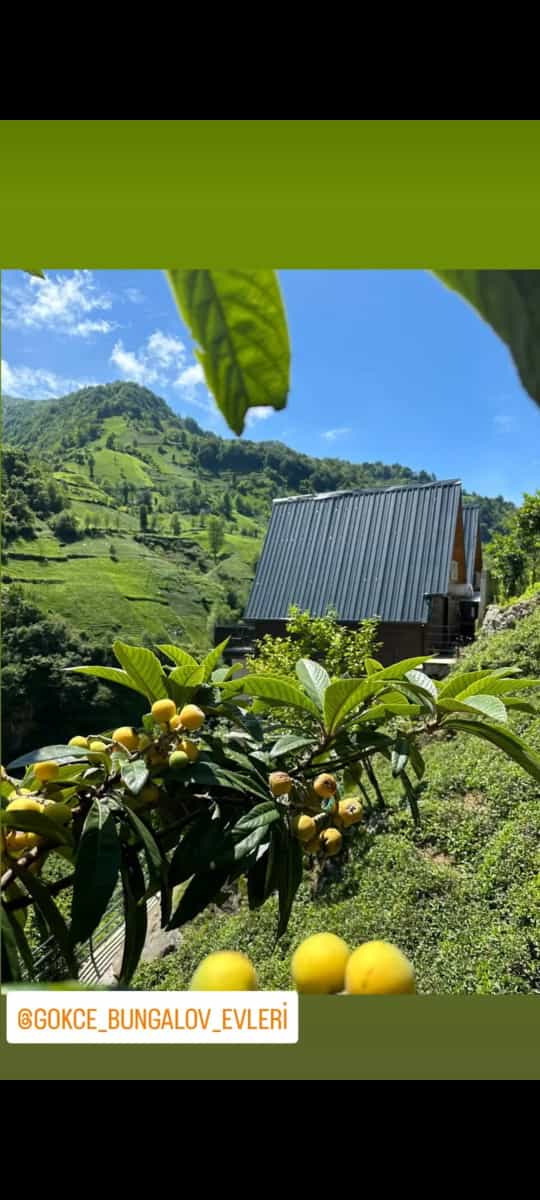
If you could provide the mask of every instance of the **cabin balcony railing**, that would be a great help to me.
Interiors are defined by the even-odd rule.
[[[446,626],[428,625],[425,631],[425,649],[430,654],[439,654],[451,657],[458,657],[464,649],[468,645],[474,640],[474,634]]]

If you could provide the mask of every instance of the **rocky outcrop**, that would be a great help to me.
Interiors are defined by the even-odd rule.
[[[491,605],[487,608],[481,630],[483,634],[490,634],[512,628],[522,619],[530,615],[540,603],[540,592],[530,599],[504,607],[496,605]]]

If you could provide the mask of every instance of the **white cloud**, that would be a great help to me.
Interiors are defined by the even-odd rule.
[[[505,435],[517,432],[517,425],[514,415],[501,413],[495,416],[493,420],[494,428],[497,433]]]
[[[348,427],[340,427],[338,428],[332,429],[322,432],[321,437],[325,440],[331,442],[335,441],[336,439],[352,433],[352,428]]]
[[[196,363],[182,370],[180,374],[174,382],[175,388],[190,390],[200,384],[204,384],[204,372],[201,363]]]
[[[136,304],[140,304],[144,302],[144,295],[141,290],[135,287],[130,287],[125,290],[125,296],[127,300],[131,303]]]
[[[146,356],[150,359],[155,359],[161,367],[168,368],[174,364],[177,367],[183,364],[185,360],[185,347],[183,342],[172,336],[165,334],[161,331],[157,330],[147,339],[147,345]]]
[[[1,382],[3,391],[16,397],[27,399],[52,399],[69,393],[84,387],[95,385],[95,380],[65,378],[45,369],[22,366],[11,366],[6,360],[2,360],[1,367]]]
[[[110,358],[111,363],[118,367],[122,375],[142,385],[156,383],[159,379],[158,371],[144,358],[144,352],[133,352],[125,349],[120,339],[114,346]]]
[[[103,318],[98,320],[89,318],[89,314],[111,310],[112,298],[96,286],[92,271],[80,270],[66,274],[48,274],[44,280],[29,276],[20,283],[5,289],[4,302],[4,322],[7,327],[22,329],[44,329],[73,336],[87,337],[97,333],[105,334],[116,328],[116,324]]]
[[[122,375],[142,385],[156,385],[166,386],[170,384],[169,375],[172,369],[176,370],[184,364],[186,352],[184,344],[178,339],[159,330],[155,330],[138,349],[133,351],[126,349],[121,339],[116,342],[111,353],[110,360],[120,371]]]
[[[275,411],[271,406],[257,406],[248,410],[246,417],[246,427],[247,429],[251,428],[258,423],[267,419],[274,415]]]
[[[204,412],[215,419],[219,418],[220,414],[212,394],[206,388],[200,390],[205,383],[203,367],[200,363],[193,363],[182,370],[173,383],[174,388],[180,392],[182,401]]]
[[[107,333],[112,331],[115,327],[115,325],[105,320],[94,321],[92,320],[84,320],[71,327],[67,332],[74,336],[80,336],[84,337],[92,335],[94,333]]]

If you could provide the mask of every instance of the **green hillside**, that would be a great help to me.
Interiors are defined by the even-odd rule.
[[[86,389],[55,402],[4,401],[4,441],[20,454],[5,455],[4,476],[6,509],[4,579],[22,585],[37,607],[61,615],[95,638],[107,639],[120,630],[134,639],[171,639],[202,647],[209,641],[215,617],[235,619],[242,613],[273,498],[279,494],[430,479],[425,471],[417,475],[398,464],[350,464],[335,460],[315,460],[275,443],[224,440],[201,430],[193,420],[178,418],[163,401],[145,389],[128,383]],[[223,517],[226,539],[215,566],[208,553],[208,519],[211,514]],[[35,479],[40,480],[45,499],[36,496]],[[30,513],[19,512],[23,494]]]
[[[395,464],[371,463],[356,464],[301,455],[280,444],[222,439],[201,429],[191,418],[180,418],[152,392],[133,384],[119,383],[82,390],[59,400],[36,402],[3,398],[4,443],[21,453],[4,455],[4,581],[21,584],[32,601],[46,612],[59,614],[93,637],[106,639],[119,630],[136,639],[175,638],[202,648],[209,641],[215,617],[236,619],[243,609],[273,500],[276,495],[429,480],[434,476]],[[213,513],[224,520],[225,540],[215,565],[208,554],[208,518]],[[483,502],[484,532],[488,537],[511,506],[500,500]]]
[[[54,637],[42,633],[41,622],[65,621],[65,644],[100,646],[105,657],[115,636],[139,642],[173,641],[201,651],[212,641],[215,621],[236,621],[243,613],[274,497],[281,495],[432,480],[434,476],[396,464],[347,462],[336,459],[315,459],[277,443],[222,438],[201,429],[193,419],[176,416],[166,403],[148,390],[129,382],[84,389],[55,401],[32,401],[3,397],[3,577],[8,626],[16,628],[15,612],[26,611],[25,621],[34,632],[27,645],[25,663],[41,662],[39,692],[43,707],[55,703],[48,693],[43,662],[55,659]],[[9,668],[16,671],[7,699],[19,711],[17,749],[32,725],[36,694],[28,695],[28,665],[24,684],[16,637],[10,644]],[[500,526],[513,506],[501,499],[481,498],[484,536]],[[225,540],[215,556],[209,550],[209,530],[217,517],[222,525]],[[6,594],[17,591],[16,605]]]

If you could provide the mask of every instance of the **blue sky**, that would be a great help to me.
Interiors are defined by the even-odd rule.
[[[292,386],[287,410],[279,414],[260,409],[250,416],[245,437],[278,440],[306,453],[362,461],[379,460],[434,472],[440,478],[461,478],[467,489],[520,501],[522,493],[540,487],[540,413],[521,386],[507,349],[470,307],[426,272],[422,271],[279,271],[289,324],[292,349]],[[49,271],[45,283],[15,271],[5,271],[2,280],[2,381],[5,392],[35,398],[61,395],[87,384],[131,378],[151,388],[179,413],[194,416],[202,426],[231,437],[202,380],[191,337],[179,317],[164,274],[158,271]]]

